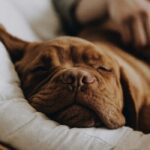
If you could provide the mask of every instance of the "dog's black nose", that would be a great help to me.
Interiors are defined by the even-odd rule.
[[[72,69],[70,70],[66,70],[68,71],[64,72],[63,77],[63,83],[68,85],[68,88],[69,86],[71,90],[77,89],[81,89],[80,90],[84,87],[95,82],[95,77],[94,77],[89,73],[86,71],[76,69]]]

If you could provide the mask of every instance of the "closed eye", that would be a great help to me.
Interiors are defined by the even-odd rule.
[[[33,73],[45,73],[49,72],[49,68],[46,66],[38,66],[33,69],[32,70]]]
[[[100,66],[97,68],[98,72],[103,72],[101,71],[106,72],[112,72],[112,68],[110,68],[106,66],[102,65],[103,66]]]

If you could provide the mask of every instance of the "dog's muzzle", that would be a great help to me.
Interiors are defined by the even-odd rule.
[[[72,69],[64,71],[61,76],[62,82],[64,84],[65,84],[70,92],[78,91],[81,92],[85,90],[88,85],[89,87],[89,85],[94,83],[96,80],[97,79],[88,72],[83,70],[75,69],[77,68],[73,69]]]

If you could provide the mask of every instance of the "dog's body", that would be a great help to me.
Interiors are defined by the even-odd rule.
[[[29,43],[16,38],[7,33],[4,29],[0,28],[0,39],[5,45],[12,59],[21,80],[21,85],[25,95],[31,105],[48,116],[64,124],[74,127],[74,126],[78,127],[105,126],[109,128],[117,128],[126,124],[127,125],[139,130],[146,132],[150,132],[150,68],[145,64],[122,51],[116,46],[111,44],[106,41],[103,41],[94,37],[90,39],[91,34],[81,34],[87,39],[92,41],[92,43],[79,38],[65,37],[57,38],[57,39],[45,42]]]

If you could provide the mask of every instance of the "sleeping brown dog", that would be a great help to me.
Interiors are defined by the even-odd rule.
[[[145,132],[150,132],[150,70],[148,66],[142,62],[134,58],[108,42],[97,39],[95,41],[89,42],[80,38],[66,37],[61,37],[50,41],[42,42],[27,42],[12,36],[1,27],[0,30],[0,39],[6,47],[14,64],[20,78],[23,91],[30,104],[39,111],[44,113],[51,118],[63,124],[66,124],[72,127],[91,127],[96,126],[98,127],[105,126],[112,129],[121,127],[121,126],[126,125]],[[86,37],[90,37],[90,35],[86,35]]]

